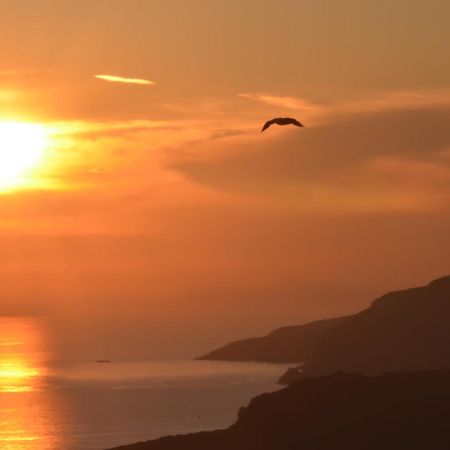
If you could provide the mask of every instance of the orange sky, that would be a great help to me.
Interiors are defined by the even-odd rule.
[[[243,0],[239,1],[63,0],[4,0],[0,6],[0,121],[27,121],[43,124],[50,135],[41,162],[29,174],[28,182],[0,194],[0,289],[6,314],[45,313],[84,325],[86,339],[117,349],[117,341],[152,355],[201,352],[228,339],[264,332],[278,326],[354,311],[385,290],[420,284],[450,271],[450,64],[448,55],[450,3],[443,1],[378,1],[288,1]],[[279,115],[293,115],[305,123],[306,129],[272,128],[262,136],[259,130],[264,120]],[[0,152],[8,150],[0,135]],[[107,331],[98,331],[99,319]]]

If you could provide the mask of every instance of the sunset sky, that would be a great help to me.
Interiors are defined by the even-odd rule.
[[[38,314],[50,317],[73,353],[96,348],[154,356],[201,353],[227,340],[264,333],[276,327],[356,311],[387,290],[420,285],[450,272],[450,61],[448,57],[450,4],[447,0],[420,1],[300,0],[1,0],[0,7],[0,291],[3,314]],[[275,116],[293,116],[305,123],[305,128],[273,127],[261,135],[261,124]]]

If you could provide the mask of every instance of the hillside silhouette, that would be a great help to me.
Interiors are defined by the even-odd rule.
[[[359,375],[339,373],[323,377],[306,379],[274,393],[261,395],[252,400],[249,406],[240,410],[238,421],[229,429],[181,436],[168,437],[149,442],[120,447],[121,450],[247,450],[251,449],[266,450],[294,449],[321,450],[397,450],[401,449],[416,450],[448,450],[450,446],[450,433],[448,429],[448,418],[450,414],[450,371],[395,373],[372,378]]]
[[[338,371],[374,375],[388,372],[450,369],[450,276],[446,276],[432,282],[426,286],[391,292],[375,300],[370,307],[356,314],[349,316],[313,322],[304,325],[280,328],[266,336],[233,342],[198,359],[287,363],[302,363],[301,369],[291,369],[279,380],[283,384],[288,384],[306,376],[315,376],[328,374]]]
[[[450,369],[450,275],[431,282],[427,286],[392,292],[374,301],[368,309],[349,317],[324,335],[306,362],[301,373],[290,370],[288,375],[281,380],[288,383],[302,377],[329,374],[339,370],[351,373],[374,375],[386,372]]]
[[[233,342],[198,358],[200,360],[246,361],[281,363],[300,363],[306,360],[315,350],[318,343],[323,337],[328,332],[346,319],[346,317],[329,319],[317,321],[298,326],[291,326],[278,329],[263,337],[251,338]]]

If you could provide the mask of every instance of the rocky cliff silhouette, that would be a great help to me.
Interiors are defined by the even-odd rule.
[[[450,449],[450,433],[448,425],[450,414],[450,371],[429,372],[394,373],[371,378],[360,375],[351,375],[339,373],[322,377],[305,379],[277,392],[256,397],[248,407],[241,409],[237,423],[225,430],[162,438],[158,440],[121,447],[122,450],[247,450],[251,449],[266,450],[381,450],[445,450]]]
[[[274,331],[266,336],[241,340],[229,344],[196,359],[203,360],[244,361],[266,362],[281,363],[300,363],[305,361],[315,350],[317,344],[324,335],[346,319],[345,317],[317,321],[298,326],[283,327]]]
[[[426,286],[389,293],[374,301],[368,309],[349,317],[324,335],[300,372],[291,369],[280,381],[289,383],[306,376],[315,376],[327,374],[340,370],[351,373],[374,375],[386,372],[450,369],[450,275],[431,282]]]

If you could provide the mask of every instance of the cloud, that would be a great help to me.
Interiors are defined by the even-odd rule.
[[[117,83],[133,84],[140,85],[155,85],[156,83],[152,81],[144,79],[136,78],[130,78],[112,75],[100,74],[99,75],[95,75],[94,78],[110,82]]]
[[[175,130],[183,128],[182,123],[174,121],[152,120],[126,120],[118,121],[114,120],[108,121],[77,121],[55,122],[49,125],[52,135],[57,136],[75,136],[82,138],[98,139],[102,137],[123,137],[142,132],[148,132],[164,130]]]
[[[238,94],[238,97],[246,98],[247,99],[260,102],[268,105],[281,107],[296,110],[308,111],[308,112],[321,110],[321,106],[310,101],[290,96],[281,96],[265,94]]]
[[[438,106],[416,109],[393,109],[389,111],[363,112],[357,115],[350,113],[344,115],[336,122],[330,122],[304,130],[281,130],[266,137],[256,136],[245,136],[226,143],[209,143],[198,148],[196,154],[178,158],[172,162],[172,167],[199,184],[241,196],[263,196],[267,200],[309,211],[367,212],[384,211],[420,211],[443,208],[449,201],[450,162],[446,155],[450,146],[450,107]]]
[[[450,106],[450,89],[436,89],[432,90],[419,90],[413,91],[403,90],[381,93],[376,96],[362,98],[355,100],[349,100],[330,102],[315,102],[294,96],[283,96],[267,93],[248,93],[238,94],[238,97],[244,98],[265,105],[284,108],[300,112],[309,119],[313,119],[314,124],[321,123],[321,124],[337,120],[346,119],[352,114],[384,112],[399,110],[414,110]]]

